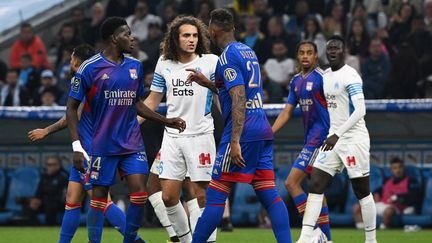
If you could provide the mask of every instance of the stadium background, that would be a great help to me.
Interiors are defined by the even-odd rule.
[[[367,100],[367,109],[366,122],[371,136],[372,188],[378,188],[389,175],[388,162],[394,157],[401,157],[408,166],[409,175],[417,178],[423,189],[416,216],[399,218],[394,219],[395,225],[419,225],[429,229],[432,225],[432,128],[430,124],[432,120],[431,80],[432,67],[428,58],[432,58],[430,47],[423,45],[422,57],[415,57],[424,61],[418,64],[416,75],[412,76],[413,80],[391,80],[390,75],[377,81],[383,83],[388,92],[384,92],[376,99]],[[65,108],[57,105],[52,107],[14,107],[0,106],[0,221],[1,225],[21,224],[22,207],[15,197],[31,197],[34,193],[47,157],[51,155],[59,155],[65,169],[69,169],[71,160],[70,140],[67,131],[62,131],[36,143],[31,143],[27,137],[27,132],[35,128],[44,127],[62,116]],[[296,17],[295,6],[305,3],[309,4],[308,14],[325,20],[333,5],[340,2],[344,8],[349,10],[344,13],[344,25],[350,25],[350,13],[356,2],[362,2],[368,11],[367,20],[376,20],[376,27],[390,31],[390,23],[393,15],[397,15],[397,9],[404,2],[409,2],[417,12],[423,14],[428,34],[424,38],[432,41],[431,32],[431,20],[424,1],[366,1],[335,1],[331,0],[313,1],[290,0],[260,1],[182,1],[147,1],[150,12],[162,17],[161,30],[168,19],[163,13],[167,13],[167,6],[175,6],[174,12],[194,14],[206,20],[205,12],[215,7],[228,6],[235,12],[238,20],[237,28],[239,37],[243,37],[248,16],[254,14],[267,21],[273,16],[282,16],[287,33],[286,38],[304,38],[302,25],[292,25]],[[8,66],[11,47],[19,37],[20,23],[24,21],[31,23],[36,34],[41,37],[47,49],[51,69],[55,70],[59,41],[58,34],[62,24],[70,21],[73,10],[78,6],[90,18],[95,1],[56,0],[7,1],[0,0],[0,19],[2,23],[0,38],[0,59]],[[276,137],[274,148],[274,158],[278,189],[288,203],[292,224],[299,225],[295,210],[283,185],[283,181],[288,173],[292,162],[302,147],[303,139],[303,129],[298,110],[295,117]],[[347,227],[354,227],[350,206],[354,203],[352,192],[346,179],[346,174],[337,177],[327,192],[333,207],[330,217],[332,224]],[[235,225],[256,226],[261,207],[253,195],[253,191],[248,185],[237,185],[233,198],[232,219]],[[158,148],[163,130],[160,126],[146,122],[142,128],[149,156],[153,157]],[[393,61],[400,59],[398,46],[405,42],[409,43],[410,28],[406,40],[389,44],[382,38],[384,48],[391,64],[399,65]],[[269,95],[265,109],[272,124],[282,106],[283,100],[276,100],[278,104],[271,104],[274,92],[268,87]],[[120,183],[113,188],[114,201],[126,200],[127,196],[124,184]],[[155,226],[155,219],[150,205],[143,223],[147,226]],[[353,57],[358,57],[360,63],[366,63],[369,54],[358,53]],[[253,8],[265,3],[266,16]],[[152,62],[149,57],[143,64],[148,70],[153,70]],[[387,23],[381,27],[382,22],[377,16],[385,16]],[[281,85],[273,85],[272,88],[280,88],[282,93],[287,91]],[[293,51],[292,45],[287,40],[288,54]],[[261,31],[265,37],[268,28],[263,24]],[[0,87],[6,84],[4,77],[0,77]],[[110,1],[100,1],[107,8]],[[221,130],[216,118],[217,134]],[[415,90],[409,94],[407,86]],[[270,56],[271,48],[264,51]],[[164,113],[164,106],[160,106],[160,111]],[[39,216],[40,222],[44,222],[43,216]],[[126,1],[132,5],[137,1]],[[58,77],[57,86],[61,85]],[[59,97],[57,103],[62,104]],[[325,59],[320,62],[325,65]]]

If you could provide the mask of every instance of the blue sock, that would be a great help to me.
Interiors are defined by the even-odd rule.
[[[272,227],[273,231],[278,243],[291,243],[292,241],[290,231],[289,218],[287,209],[285,204],[280,196],[274,187],[269,187],[262,189],[257,189],[256,185],[254,185],[255,190],[258,197],[260,201],[267,211],[272,223]],[[256,182],[256,184],[262,183],[264,182]]]
[[[66,203],[65,210],[62,221],[61,228],[59,243],[70,243],[80,223],[80,214],[81,204],[72,204]]]
[[[93,243],[97,243],[101,242],[102,233],[103,229],[104,217],[103,212],[106,206],[106,199],[92,197],[90,201],[90,207],[88,211],[87,219],[88,237],[90,242]]]
[[[331,240],[330,225],[329,223],[328,208],[327,206],[323,206],[321,210],[320,215],[317,221],[317,223],[321,230],[326,236],[328,240]]]
[[[112,202],[110,202],[105,210],[105,217],[112,226],[117,230],[124,236],[126,224],[126,216],[122,210],[115,204]],[[135,239],[136,240],[142,239],[137,235]]]
[[[193,235],[192,243],[206,243],[209,237],[219,224],[222,218],[225,207],[225,202],[228,195],[230,191],[231,184],[224,183],[217,181],[211,181],[206,194],[206,205],[204,210],[196,225]]]
[[[137,235],[144,213],[144,206],[148,196],[147,192],[139,192],[135,193],[130,193],[130,204],[126,216],[126,221],[124,237],[124,243],[133,243],[137,239]]]
[[[304,193],[301,194],[293,198],[293,200],[295,204],[300,216],[303,217],[304,212],[306,207],[307,197],[308,196]]]

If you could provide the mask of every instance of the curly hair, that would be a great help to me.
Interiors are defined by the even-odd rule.
[[[179,61],[180,58],[178,50],[179,48],[179,32],[180,26],[187,24],[192,25],[196,27],[198,31],[198,41],[195,53],[199,55],[206,54],[210,53],[210,47],[209,34],[206,25],[200,20],[194,17],[190,16],[178,16],[170,23],[164,37],[162,51],[163,58],[166,60]]]

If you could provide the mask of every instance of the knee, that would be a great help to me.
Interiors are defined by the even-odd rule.
[[[103,187],[99,186],[95,187],[95,185],[92,190],[92,196],[96,198],[102,198],[106,199],[108,195],[108,187]]]
[[[360,200],[368,196],[369,196],[370,193],[368,189],[366,189],[359,187],[361,188],[355,188],[355,191],[354,192],[357,199]]]
[[[177,196],[168,194],[163,192],[162,195],[162,199],[166,207],[171,207],[177,205],[179,201],[179,197]]]
[[[290,194],[294,193],[296,191],[300,190],[301,188],[299,184],[296,181],[292,180],[289,176],[285,181],[285,187]]]
[[[383,215],[383,217],[387,218],[391,218],[396,212],[395,208],[393,207],[389,207],[385,209]]]
[[[316,178],[312,177],[312,178],[309,183],[309,192],[312,193],[319,194],[323,194],[325,189],[325,184],[321,182],[321,181]]]
[[[203,193],[197,193],[197,198],[196,196],[199,205],[201,206],[199,207],[204,207],[206,203],[206,196],[205,192]]]

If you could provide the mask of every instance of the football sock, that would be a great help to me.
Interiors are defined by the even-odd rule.
[[[326,235],[327,239],[327,240],[331,241],[331,236],[329,219],[328,208],[327,206],[323,206],[320,213],[317,223],[323,233]]]
[[[163,192],[159,191],[149,196],[149,200],[153,207],[155,213],[163,227],[165,228],[170,238],[176,236],[176,233],[173,228],[167,214],[166,208],[163,202],[162,197],[162,193]]]
[[[278,243],[288,243],[292,242],[291,237],[288,212],[285,204],[275,188],[275,183],[271,180],[266,181],[259,181],[253,182],[253,186],[256,193],[261,203],[267,211],[269,216],[272,223],[272,227],[274,234],[276,238]]]
[[[148,196],[146,192],[137,192],[130,194],[130,204],[126,216],[126,222],[124,238],[124,243],[132,243],[136,240],[138,231],[141,224],[141,221],[143,217],[144,211],[144,206],[147,200]]]
[[[307,196],[305,193],[303,193],[293,198],[293,200],[299,213],[301,217],[303,217],[306,206]]]
[[[324,197],[324,194],[319,194],[309,193],[306,205],[306,207],[303,219],[300,241],[308,242],[312,241],[310,240],[313,235],[313,231],[315,227],[318,218],[321,211],[322,206]]]
[[[170,221],[181,243],[190,243],[192,238],[188,222],[187,214],[186,214],[185,210],[180,202],[178,202],[178,204],[174,206],[170,207],[166,207],[167,214]]]
[[[193,234],[197,222],[199,217],[200,217],[202,212],[199,207],[198,202],[199,201],[195,198],[186,202],[189,213],[189,217],[191,233]]]
[[[104,212],[105,217],[111,225],[123,235],[124,235],[125,231],[126,221],[126,216],[122,210],[115,204],[111,201],[110,201],[107,206]],[[134,240],[137,240],[142,239],[137,235],[136,239]]]
[[[376,209],[375,202],[374,202],[372,194],[369,194],[369,195],[359,200],[359,204],[360,204],[363,221],[365,226],[364,228],[365,232],[366,242],[375,242],[376,240]]]
[[[88,211],[87,219],[88,237],[90,242],[93,243],[97,243],[101,242],[102,233],[103,229],[104,217],[103,212],[106,207],[107,201],[105,198],[100,198],[92,197],[90,201],[90,207]]]
[[[80,214],[81,204],[74,204],[66,203],[65,208],[65,210],[62,221],[61,228],[59,243],[70,243],[80,223]]]

